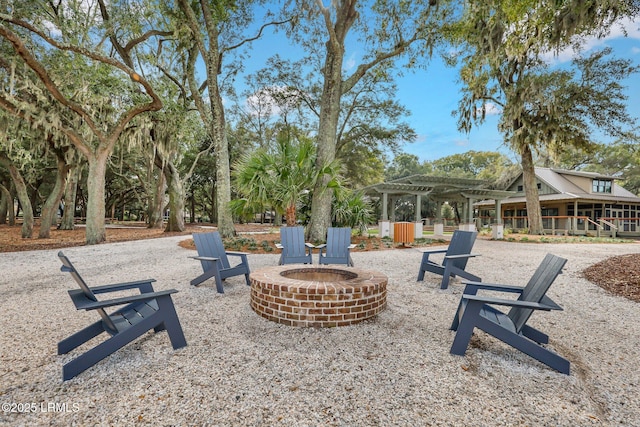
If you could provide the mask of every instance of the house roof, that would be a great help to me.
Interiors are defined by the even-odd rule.
[[[585,177],[595,179],[606,179],[615,180],[615,177],[590,172],[572,171],[558,169],[535,167],[536,177],[553,189],[557,193],[551,194],[542,194],[538,197],[541,202],[548,201],[558,201],[565,200],[569,201],[578,200],[606,201],[612,203],[640,203],[640,198],[619,185],[612,185],[612,193],[592,193],[586,192],[568,179],[566,175]],[[515,196],[502,201],[505,203],[522,203],[526,201],[525,196]],[[476,205],[493,205],[495,201],[484,201],[476,203]],[[515,183],[522,175],[521,173],[511,184]]]
[[[586,192],[566,178],[567,175],[585,177],[595,179],[603,179],[614,180],[617,178],[610,176],[596,173],[547,168],[536,167],[535,170],[537,177],[553,188],[559,193],[578,196],[585,198],[594,198],[604,200],[618,197],[635,199],[640,202],[640,198],[635,195],[618,184],[612,186],[612,193],[603,194]]]

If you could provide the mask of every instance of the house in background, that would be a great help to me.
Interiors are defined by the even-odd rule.
[[[545,232],[553,234],[624,236],[640,236],[640,198],[617,184],[616,178],[596,173],[536,167],[535,170]],[[528,229],[525,195],[523,185],[523,177],[521,173],[506,189],[515,193],[497,204],[492,199],[474,203],[481,223],[495,221],[495,211],[497,205],[505,228],[520,229]]]

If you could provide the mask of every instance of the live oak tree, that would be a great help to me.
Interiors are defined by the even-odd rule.
[[[98,25],[100,13],[104,14],[110,5],[100,0],[98,4],[54,3],[40,2],[38,8],[25,8],[3,9],[0,13],[0,37],[11,46],[21,61],[39,81],[41,86],[65,114],[56,114],[38,109],[38,103],[33,104],[28,111],[8,92],[0,93],[0,106],[19,119],[35,121],[48,128],[54,128],[65,135],[73,146],[84,155],[88,163],[88,193],[86,239],[87,244],[100,243],[106,239],[105,224],[105,175],[107,162],[119,137],[134,118],[147,112],[159,110],[163,104],[141,72],[127,65],[120,54],[111,55],[121,47],[128,51],[136,49],[155,36],[156,31],[140,27],[137,33],[119,32],[110,24]],[[114,45],[108,42],[124,34],[132,38]]]
[[[404,120],[411,113],[394,98],[397,90],[389,64],[381,65],[373,72],[366,73],[353,88],[342,96],[340,102],[340,111],[336,133],[335,156],[343,166],[342,175],[353,187],[362,187],[382,181],[384,172],[384,160],[387,152],[398,153],[402,144],[416,140],[415,131]],[[285,126],[293,122],[303,129],[318,130],[323,82],[323,75],[317,72],[318,66],[312,66],[311,58],[292,61],[277,55],[268,60],[267,66],[250,77],[254,91],[248,95],[255,105],[247,118],[262,135],[269,129],[263,117],[269,115],[280,119]]]
[[[216,161],[216,186],[217,224],[218,230],[223,237],[230,237],[236,234],[230,205],[231,195],[229,148],[226,132],[226,121],[222,95],[225,88],[225,78],[232,79],[234,75],[241,67],[241,61],[224,62],[229,58],[240,53],[250,42],[260,37],[267,26],[284,24],[287,20],[267,22],[251,35],[247,35],[247,29],[251,23],[254,14],[252,8],[262,3],[257,1],[210,1],[190,2],[186,0],[175,0],[175,4],[180,13],[167,12],[173,14],[181,45],[184,49],[184,60],[188,82],[189,94],[208,131]],[[200,82],[196,65],[199,60],[204,63],[204,80]]]
[[[593,130],[599,128],[612,135],[621,135],[625,126],[634,122],[627,113],[623,102],[626,98],[621,81],[637,70],[627,61],[608,58],[609,50],[596,52],[590,56],[575,59],[571,67],[551,67],[545,58],[555,50],[573,46],[579,48],[586,37],[606,34],[619,16],[637,12],[630,8],[631,2],[614,0],[578,1],[545,1],[534,4],[524,1],[489,0],[481,2],[466,3],[462,19],[455,25],[449,27],[449,35],[456,45],[455,57],[461,62],[460,77],[463,87],[463,95],[458,107],[459,129],[466,131],[484,120],[489,105],[497,106],[502,110],[498,128],[504,135],[505,142],[519,155],[523,173],[530,234],[543,234],[542,220],[535,175],[535,153],[542,150],[555,155],[567,147],[582,148],[592,144]]]
[[[354,0],[334,1],[327,5],[321,0],[291,0],[286,4],[298,14],[300,20],[294,29],[294,39],[304,47],[306,51],[323,57],[319,65],[323,83],[320,96],[317,136],[317,164],[319,168],[332,162],[336,158],[338,128],[342,97],[352,91],[364,76],[377,70],[388,70],[392,68],[394,58],[405,57],[407,64],[413,65],[417,59],[427,57],[439,36],[438,29],[447,16],[446,2],[428,1],[401,2],[380,0],[365,2]],[[311,219],[308,231],[311,240],[323,240],[332,218],[331,206],[332,194],[320,190],[326,187],[329,176],[319,180],[313,193]],[[347,69],[345,61],[348,42],[351,38],[364,51],[352,69]]]

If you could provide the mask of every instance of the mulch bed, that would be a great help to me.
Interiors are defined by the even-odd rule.
[[[587,268],[583,272],[584,277],[599,286],[615,295],[623,296],[633,301],[640,302],[640,254],[627,254],[608,258]]]

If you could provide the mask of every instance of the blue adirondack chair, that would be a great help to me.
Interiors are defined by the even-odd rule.
[[[111,337],[69,362],[63,366],[63,381],[69,380],[142,335],[151,329],[157,332],[167,330],[173,348],[178,349],[187,345],[172,299],[171,294],[176,293],[176,289],[154,292],[152,285],[153,279],[107,285],[95,287],[89,287],[67,257],[61,251],[57,254],[62,263],[61,271],[70,273],[81,288],[67,291],[78,310],[93,310],[101,316],[100,320],[58,343],[58,354],[65,354],[106,331]],[[95,295],[137,288],[140,294],[99,301]],[[123,306],[111,313],[107,313],[105,308]]]
[[[345,264],[352,267],[354,264],[350,254],[350,249],[354,248],[356,244],[351,244],[351,228],[347,227],[340,228],[334,227],[330,227],[327,231],[327,242],[315,247],[319,248],[319,264]]]
[[[276,244],[276,247],[282,250],[281,256],[279,261],[279,265],[297,263],[312,264],[312,251],[315,246],[304,241],[304,228],[301,226],[296,226],[294,227],[280,227],[280,233],[281,243]]]
[[[570,373],[570,362],[540,344],[548,344],[549,336],[526,324],[534,310],[562,310],[562,308],[546,296],[546,292],[561,272],[567,260],[551,254],[547,254],[525,287],[477,282],[464,282],[466,286],[451,327],[456,333],[450,352],[457,355],[464,355],[475,327],[480,329],[565,375]],[[476,295],[479,290],[507,292],[520,294],[518,299],[505,299]],[[494,307],[495,305],[511,307],[510,311],[505,314]]]
[[[222,239],[218,231],[204,233],[194,233],[193,238],[199,256],[190,257],[201,262],[203,274],[190,281],[190,284],[195,286],[215,276],[217,292],[224,293],[223,282],[226,278],[245,274],[246,285],[250,285],[249,277],[250,271],[246,252],[226,251],[224,247]],[[240,257],[240,262],[232,267],[229,261],[229,256]]]
[[[447,289],[451,277],[459,276],[471,281],[481,281],[481,279],[465,270],[468,260],[473,257],[480,256],[471,252],[478,233],[474,231],[469,231],[455,230],[447,249],[419,249],[423,254],[418,276],[417,281],[423,281],[425,272],[428,271],[442,276],[441,289]],[[445,253],[442,264],[439,264],[428,258],[431,254]]]

